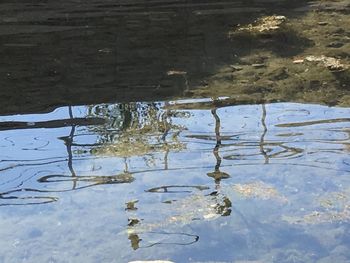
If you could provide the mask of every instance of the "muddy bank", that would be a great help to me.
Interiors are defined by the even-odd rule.
[[[296,64],[292,62],[309,56],[329,56],[348,64],[349,52],[349,5],[345,2],[323,1],[317,2],[284,0],[280,1],[222,1],[213,3],[209,1],[164,1],[156,2],[132,1],[90,1],[82,3],[73,1],[56,2],[52,1],[35,5],[26,1],[0,3],[0,51],[2,58],[0,63],[1,107],[0,114],[24,113],[49,111],[58,106],[67,105],[95,104],[105,102],[153,101],[173,98],[196,97],[229,96],[239,103],[248,103],[282,101],[299,101],[347,105],[347,86],[349,82],[348,71],[334,73],[327,69],[306,63]],[[286,27],[276,33],[259,35],[246,33],[236,36],[230,35],[233,30],[253,23],[256,19],[275,14],[287,17]]]
[[[74,1],[51,1],[35,4],[27,1],[5,2],[0,3],[0,51],[2,58],[0,64],[0,78],[2,105],[0,114],[35,112],[46,111],[58,106],[120,101],[159,100],[174,97],[185,97],[184,91],[197,87],[203,79],[214,74],[220,68],[232,62],[232,57],[236,50],[241,48],[227,39],[227,32],[237,24],[249,23],[264,13],[282,13],[293,10],[293,16],[303,14],[308,1],[285,1],[220,1],[159,1],[155,2],[135,1],[88,1],[83,3]],[[187,72],[182,76],[167,74],[171,70]],[[244,48],[243,53],[250,54],[251,48]]]
[[[298,18],[290,18],[283,16],[264,16],[251,24],[238,26],[230,31],[230,39],[238,45],[243,42],[246,46],[250,46],[252,52],[248,54],[238,54],[236,61],[230,65],[224,66],[215,74],[207,79],[206,86],[198,87],[194,93],[199,96],[212,97],[217,93],[230,97],[234,103],[256,103],[286,101],[316,103],[346,106],[350,105],[350,95],[349,91],[350,79],[349,67],[350,63],[350,31],[349,4],[341,1],[327,4],[323,1],[312,6],[311,10],[303,16]],[[277,18],[283,18],[283,21],[273,21]],[[215,93],[210,92],[215,89]]]

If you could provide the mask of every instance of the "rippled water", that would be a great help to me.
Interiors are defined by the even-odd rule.
[[[350,4],[345,0],[230,0],[217,1],[173,0],[112,0],[14,1],[2,0],[0,7],[0,262],[128,262],[134,260],[170,260],[174,262],[283,262],[350,262],[350,88]]]
[[[342,262],[349,261],[350,180],[349,138],[350,124],[349,119],[350,109],[291,103],[219,107],[227,98],[173,101],[151,103],[103,104],[85,106],[61,107],[48,114],[1,116],[0,146],[2,150],[0,158],[1,222],[1,262],[125,262],[132,259],[170,259],[176,262],[219,260],[229,262],[243,260],[256,260],[264,262],[328,262],[332,259]]]

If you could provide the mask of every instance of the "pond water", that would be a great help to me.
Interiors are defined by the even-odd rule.
[[[225,98],[173,101],[151,103],[105,104],[59,108],[48,114],[35,114],[1,117],[1,124],[1,225],[1,262],[126,262],[132,259],[170,259],[178,262],[214,260],[228,262],[243,260],[256,260],[260,262],[345,262],[349,261],[350,207],[350,160],[349,156],[350,108],[335,108],[324,106],[290,103],[216,107]]]
[[[132,0],[45,1],[36,3],[24,0],[6,1],[0,2],[0,241],[0,262],[129,262],[135,260],[170,260],[174,262],[350,262],[350,15],[350,5],[347,0],[282,0],[220,1],[164,0],[154,1]]]

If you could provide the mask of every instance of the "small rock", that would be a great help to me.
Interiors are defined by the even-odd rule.
[[[269,76],[269,80],[275,81],[280,80],[287,79],[289,76],[287,68],[283,67],[278,69],[277,69],[270,73]]]
[[[305,57],[305,61],[312,62],[320,63],[324,65],[327,68],[332,71],[342,71],[347,69],[347,66],[343,65],[340,60],[332,57],[328,57],[323,55],[320,56],[309,56]]]
[[[104,49],[99,49],[98,52],[103,53],[111,53],[112,51],[112,49],[108,48],[102,48]]]
[[[252,67],[257,68],[262,68],[267,66],[264,64],[252,64]]]
[[[320,21],[319,23],[318,21],[318,25],[319,25],[323,26],[328,25],[328,22],[324,21]]]
[[[298,60],[294,60],[293,63],[296,64],[301,64],[305,61],[302,59],[296,59]]]
[[[243,67],[234,65],[230,65],[230,69],[231,67],[233,71],[239,71],[243,70]]]
[[[335,48],[339,48],[343,46],[344,44],[341,42],[332,42],[326,46],[328,47]]]
[[[178,75],[186,75],[187,73],[186,71],[178,70],[170,70],[165,73],[169,76]]]

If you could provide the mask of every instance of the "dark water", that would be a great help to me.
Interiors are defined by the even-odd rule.
[[[322,65],[292,67],[268,80],[290,87],[307,82],[308,89],[287,92],[279,86],[271,91],[259,82],[272,67],[314,52],[341,59],[344,64],[349,63],[350,31],[332,32],[343,45],[338,51],[321,49],[316,41],[319,35],[313,32],[315,39],[308,39],[307,30],[301,35],[295,30],[281,35],[247,36],[231,40],[227,36],[232,27],[253,22],[259,17],[277,14],[308,24],[315,14],[325,16],[314,21],[325,31],[334,31],[335,15],[346,17],[349,7],[346,2],[272,1],[63,1],[36,2],[20,0],[0,2],[0,237],[0,262],[128,262],[134,260],[170,260],[176,262],[350,262],[350,108],[346,106],[349,71],[335,72],[322,71]],[[242,77],[249,82],[254,78],[254,87],[234,85],[242,94],[226,84]],[[227,75],[227,67],[241,72],[242,76]],[[271,55],[268,67],[261,68],[260,62],[266,63],[266,51]],[[253,75],[244,71],[251,63],[257,69]]]

